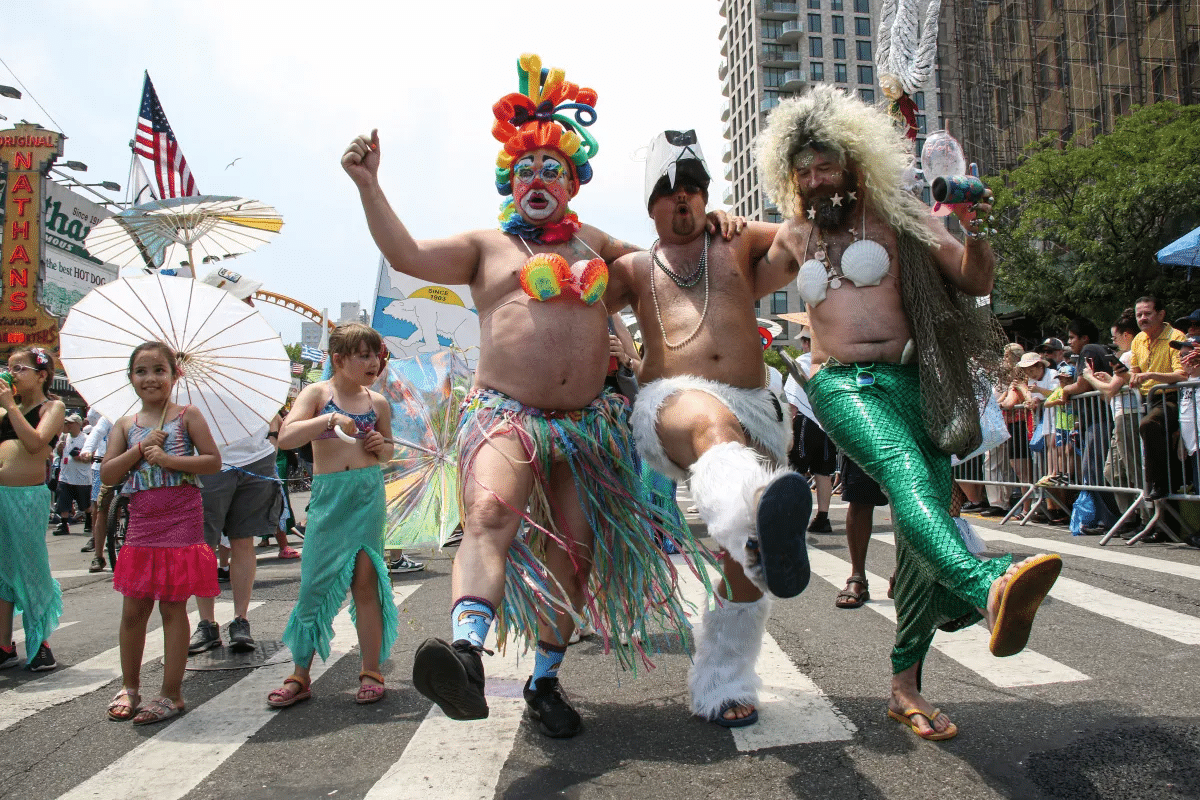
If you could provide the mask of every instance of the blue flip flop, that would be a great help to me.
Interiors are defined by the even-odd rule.
[[[725,712],[742,704],[734,701],[729,701],[723,705],[715,718],[711,720],[713,723],[726,728],[736,728],[749,726],[757,722],[759,718],[757,707],[747,716],[740,718],[728,719],[723,716]]]
[[[775,597],[788,598],[799,595],[808,585],[811,575],[807,551],[806,532],[812,508],[812,494],[807,481],[798,472],[788,472],[778,477],[768,485],[761,495],[757,510],[757,531],[759,555],[768,589]]]

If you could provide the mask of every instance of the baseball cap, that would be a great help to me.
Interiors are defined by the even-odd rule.
[[[1181,340],[1174,340],[1169,343],[1171,347],[1178,350],[1184,347],[1200,347],[1200,335],[1195,335],[1191,336],[1188,336]]]
[[[1035,352],[1041,353],[1061,350],[1065,350],[1065,347],[1061,339],[1054,337],[1048,338],[1035,348]]]
[[[1039,363],[1048,366],[1048,363],[1040,354],[1032,352],[1026,352],[1017,363],[1017,366],[1023,368],[1029,368]]]
[[[1060,364],[1057,370],[1058,377],[1073,379],[1076,377],[1076,371],[1074,366],[1065,362]]]
[[[64,419],[64,423],[83,423],[82,417],[76,413],[72,413],[67,415]]]
[[[1188,315],[1175,320],[1172,326],[1177,329],[1185,331],[1192,325],[1200,325],[1200,309],[1196,309]]]

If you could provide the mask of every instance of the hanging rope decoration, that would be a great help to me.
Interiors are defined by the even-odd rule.
[[[889,115],[904,128],[906,137],[914,141],[918,133],[916,118],[918,110],[911,96],[929,84],[935,66],[939,16],[941,0],[928,0],[923,26],[920,21],[920,5],[925,0],[884,0],[879,15],[876,61],[881,91],[891,101]]]
[[[518,60],[519,92],[506,95],[493,105],[496,120],[492,127],[492,135],[504,145],[496,161],[495,181],[498,192],[505,197],[512,194],[512,162],[523,154],[536,149],[547,148],[559,151],[571,164],[579,184],[587,184],[593,176],[590,161],[598,151],[598,144],[587,130],[596,120],[597,92],[566,81],[564,70],[557,68],[542,68],[539,55],[523,54]]]

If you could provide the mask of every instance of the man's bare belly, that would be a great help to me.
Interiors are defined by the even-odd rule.
[[[499,391],[528,406],[550,410],[569,410],[583,408],[593,401],[603,388],[609,357],[606,309],[601,302],[588,307],[574,298],[560,298],[547,302],[533,301],[518,291],[515,301],[500,305],[481,323],[481,354],[475,377],[475,386]]]
[[[759,388],[765,385],[765,373],[757,330],[747,345],[715,341],[716,337],[706,337],[707,341],[690,343],[684,351],[659,353],[654,353],[643,362],[639,381],[646,383],[660,378],[684,375],[693,375],[740,388]],[[738,337],[734,334],[727,338],[732,341]]]
[[[886,278],[880,286],[862,288],[844,284],[841,288],[829,291],[824,302],[807,309],[814,334],[812,350],[814,364],[821,364],[831,357],[844,364],[860,362],[899,363],[911,335],[907,319],[901,303],[898,284],[891,278]]]

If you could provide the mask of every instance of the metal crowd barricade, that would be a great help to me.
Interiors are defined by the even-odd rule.
[[[1197,403],[1200,398],[1200,379],[1168,385],[1160,384],[1151,387],[1146,397],[1147,416],[1160,408],[1163,419],[1161,443],[1163,449],[1156,453],[1146,452],[1143,467],[1143,478],[1148,491],[1152,485],[1151,462],[1155,457],[1165,460],[1168,493],[1154,502],[1154,512],[1145,526],[1129,543],[1136,543],[1156,529],[1160,530],[1177,543],[1183,540],[1166,521],[1168,515],[1176,520],[1181,529],[1195,533],[1198,526],[1186,519],[1182,509],[1176,510],[1169,501],[1192,503],[1200,501],[1197,485],[1200,474],[1200,451],[1197,447],[1197,432],[1200,419]]]
[[[1022,526],[1039,510],[1055,504],[1069,517],[1073,507],[1064,492],[1091,490],[1106,506],[1111,502],[1108,515],[1118,517],[1099,542],[1103,545],[1136,513],[1144,496],[1144,462],[1139,433],[1142,411],[1138,391],[1125,387],[1111,399],[1098,390],[1074,396],[1063,406],[1036,410],[1034,417],[1035,430],[1041,428],[1042,449],[1030,450],[1028,442],[1010,440],[988,452],[956,465],[953,475],[958,482],[1018,489],[1023,493],[1000,522],[1004,524],[1019,514]],[[1021,513],[1027,502],[1030,510]],[[1128,506],[1120,501],[1129,497]]]

